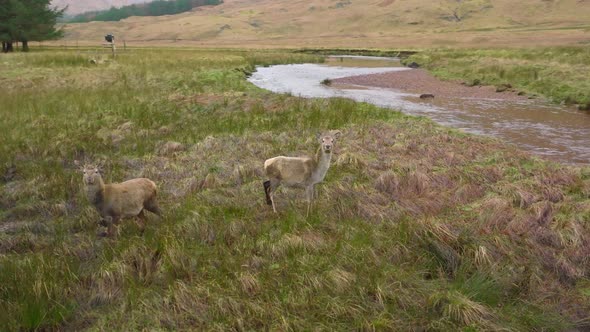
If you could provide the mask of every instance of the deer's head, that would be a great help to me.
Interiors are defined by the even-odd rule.
[[[336,140],[341,136],[341,132],[337,130],[323,134],[319,133],[316,135],[319,142],[324,153],[331,153],[335,144]]]
[[[88,185],[92,185],[97,184],[102,180],[101,171],[102,166],[99,164],[97,165],[85,163],[82,167],[78,161],[74,161],[77,166],[80,166],[80,170],[82,171],[83,175],[83,180],[84,184]]]

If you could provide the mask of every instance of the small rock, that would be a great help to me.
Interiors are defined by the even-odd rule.
[[[123,141],[125,137],[121,131],[117,129],[118,130],[112,130],[105,128],[101,128],[96,134],[96,136],[104,142],[106,143],[110,143],[114,145],[118,145],[121,141]]]
[[[126,131],[130,130],[133,126],[133,122],[129,121],[122,124],[118,127],[119,130]]]
[[[244,168],[239,163],[234,166],[234,169],[232,173],[232,176],[235,182],[238,186],[242,185],[244,176]]]
[[[320,84],[328,86],[331,86],[332,84],[332,80],[328,78],[325,79],[320,82]]]
[[[108,226],[108,223],[106,219],[101,218],[100,220],[99,218],[98,224],[99,226],[106,227]]]
[[[474,79],[474,80],[462,83],[465,85],[471,87],[477,86],[481,85],[481,81],[478,79]]]
[[[185,147],[182,143],[170,141],[163,144],[157,149],[157,153],[160,155],[168,155],[177,152],[185,150]]]
[[[279,142],[282,144],[287,144],[291,139],[291,137],[285,132],[281,132],[277,137],[276,135],[275,141]]]
[[[201,189],[210,189],[214,188],[217,182],[215,175],[211,173],[209,173],[201,183]]]
[[[143,129],[140,130],[136,132],[137,137],[147,137],[151,135],[149,130]]]
[[[208,135],[210,136],[205,137],[205,138],[202,142],[203,147],[206,149],[212,149],[216,143],[216,140],[214,136]]]
[[[421,99],[433,99],[435,96],[432,94],[422,94],[418,97]]]
[[[111,137],[111,141],[113,145],[118,146],[125,138],[126,137],[120,134],[115,133],[110,136]]]
[[[407,67],[415,69],[420,67],[420,65],[419,64],[415,62],[410,62],[412,63],[407,64]]]
[[[158,131],[161,135],[166,135],[170,133],[171,133],[171,129],[170,128],[166,126],[163,126],[159,128]]]
[[[496,87],[496,92],[504,92],[512,88],[511,84],[505,83],[506,84],[501,84]]]
[[[51,211],[54,216],[66,216],[68,213],[67,205],[64,203],[56,203],[51,206]]]
[[[6,170],[3,176],[3,179],[6,183],[11,181],[15,178],[16,174],[16,166],[13,164],[11,164]]]

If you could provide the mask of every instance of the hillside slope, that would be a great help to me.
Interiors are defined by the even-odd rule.
[[[425,0],[377,0],[373,1],[329,0],[296,1],[250,0],[227,0],[222,5],[204,8],[188,13],[164,17],[134,17],[115,23],[70,24],[66,26],[66,40],[95,41],[106,31],[112,31],[124,39],[141,44],[166,43],[171,42],[185,44],[269,46],[345,46],[368,47],[424,46],[449,46],[489,44],[518,45],[528,44],[545,45],[590,43],[590,26],[586,18],[590,16],[590,1],[566,0],[557,1],[527,0],[516,3],[506,0],[470,0],[458,5],[456,1],[442,1],[435,4]]]
[[[51,3],[54,6],[61,8],[68,6],[67,14],[78,14],[84,12],[90,11],[103,10],[108,9],[112,7],[120,7],[140,3],[148,2],[150,0],[52,0]]]

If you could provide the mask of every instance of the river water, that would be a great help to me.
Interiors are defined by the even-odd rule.
[[[437,98],[426,102],[419,99],[418,95],[396,90],[362,86],[347,86],[343,88],[334,88],[320,84],[322,80],[411,69],[401,67],[398,60],[393,58],[373,58],[349,56],[329,57],[325,64],[309,64],[279,65],[267,67],[258,67],[256,72],[248,80],[257,86],[278,93],[285,93],[308,98],[344,97],[402,111],[407,114],[429,117],[440,124],[458,128],[471,133],[495,136],[541,156],[562,162],[574,164],[588,164],[590,160],[590,113],[549,103],[540,99],[524,100],[513,100],[458,98]]]

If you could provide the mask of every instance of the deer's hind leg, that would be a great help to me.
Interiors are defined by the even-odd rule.
[[[270,199],[272,207],[274,212],[277,213],[276,206],[274,199],[274,195],[276,191],[280,184],[280,180],[279,180],[275,178],[272,178],[268,181],[270,181],[269,186],[267,190],[268,195]]]
[[[266,180],[268,181],[264,181],[263,184],[266,200],[267,205],[272,205],[272,201],[269,194],[271,182],[270,180]]]
[[[140,230],[141,234],[143,234],[145,230],[146,224],[146,219],[143,208],[138,215],[135,221]]]

